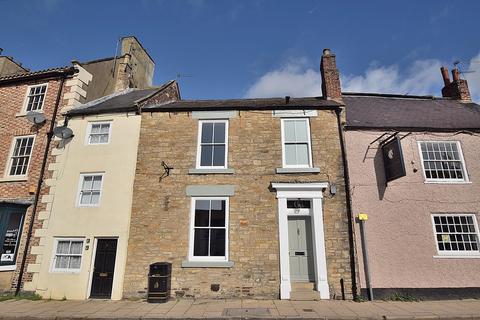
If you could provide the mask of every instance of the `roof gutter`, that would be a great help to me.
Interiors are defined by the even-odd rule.
[[[342,105],[315,106],[298,106],[289,104],[284,106],[267,106],[263,107],[257,106],[228,106],[216,107],[214,106],[206,108],[190,107],[187,106],[171,107],[164,105],[153,107],[143,108],[142,111],[145,112],[176,112],[207,111],[218,111],[227,110],[232,111],[236,110],[240,111],[257,110],[290,110],[294,109],[317,110],[336,110],[341,109]]]
[[[480,132],[480,127],[472,128],[444,128],[422,127],[382,127],[360,126],[345,126],[345,131],[397,131],[420,132],[441,132],[439,133],[464,132],[466,133],[471,132]]]
[[[31,73],[15,76],[11,76],[14,78],[0,79],[0,85],[7,84],[29,80],[33,80],[49,78],[55,78],[64,77],[75,74],[78,70],[74,67],[68,67],[68,68],[38,73]]]

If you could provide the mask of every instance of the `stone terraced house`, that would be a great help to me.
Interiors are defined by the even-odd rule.
[[[147,276],[150,263],[165,261],[172,263],[172,295],[176,297],[215,298],[239,297],[295,299],[352,299],[355,281],[350,219],[347,208],[342,150],[342,123],[344,116],[339,77],[334,55],[325,49],[321,62],[323,97],[221,100],[180,100],[166,103],[147,101],[141,109],[141,121],[123,294],[127,297],[144,297],[147,290]]]

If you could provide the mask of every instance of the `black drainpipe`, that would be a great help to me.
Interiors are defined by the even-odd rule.
[[[337,117],[337,121],[340,143],[344,173],[346,200],[348,222],[349,240],[349,247],[350,263],[352,282],[352,292],[354,300],[356,300],[358,296],[357,290],[356,275],[355,251],[354,242],[354,228],[352,216],[351,198],[350,189],[349,173],[348,166],[345,143],[344,136],[344,132],[343,127],[341,121],[341,117],[342,109],[338,107],[335,111]]]
[[[24,273],[27,256],[35,218],[44,177],[45,170],[48,159],[49,152],[50,146],[53,136],[53,130],[55,126],[58,109],[66,77],[74,73],[76,69],[72,68],[65,70],[61,75],[60,86],[58,91],[49,130],[47,133],[47,140],[45,149],[43,157],[41,169],[36,191],[31,217],[25,242],[25,246],[21,264],[17,283],[15,293],[16,297],[20,292],[21,288],[22,280]]]

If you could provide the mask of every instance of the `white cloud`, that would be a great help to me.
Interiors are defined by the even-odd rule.
[[[380,66],[373,63],[362,75],[347,74],[341,76],[342,88],[343,92],[369,92],[440,96],[443,82],[440,72],[441,65],[448,65],[436,59],[415,60],[409,67],[402,69],[397,65]],[[259,78],[253,85],[249,87],[245,95],[247,97],[276,97],[288,95],[293,96],[321,96],[321,79],[319,71],[306,67],[307,62],[305,58],[288,61],[285,65],[276,70],[268,72]],[[469,62],[470,69],[474,69],[473,61],[477,61],[477,72],[465,74],[465,78],[468,80],[470,90],[475,101],[480,101],[480,53]]]
[[[288,95],[295,96],[316,96],[321,95],[321,79],[318,71],[305,67],[307,59],[301,58],[296,60],[291,60],[282,67],[278,69],[267,73],[258,79],[247,91],[245,97],[276,97]]]
[[[469,89],[472,96],[472,100],[477,101],[475,102],[480,103],[480,53],[479,53],[469,61],[468,68],[467,70],[474,71],[474,72],[465,74],[465,78],[468,82]]]

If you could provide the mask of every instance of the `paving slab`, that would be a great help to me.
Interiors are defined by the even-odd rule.
[[[384,320],[417,319],[480,319],[480,300],[474,300],[411,302],[386,302],[382,301],[358,303],[350,301],[297,301],[279,300],[225,299],[209,300],[172,300],[165,303],[148,303],[144,301],[121,301],[99,300],[75,301],[63,301],[43,300],[39,301],[15,300],[0,302],[0,319],[5,320],[63,320],[80,319],[91,320],[120,319],[128,320],[179,319],[199,320],[204,319],[283,319],[287,320],[298,319],[326,319],[330,320],[339,319],[380,319]]]

